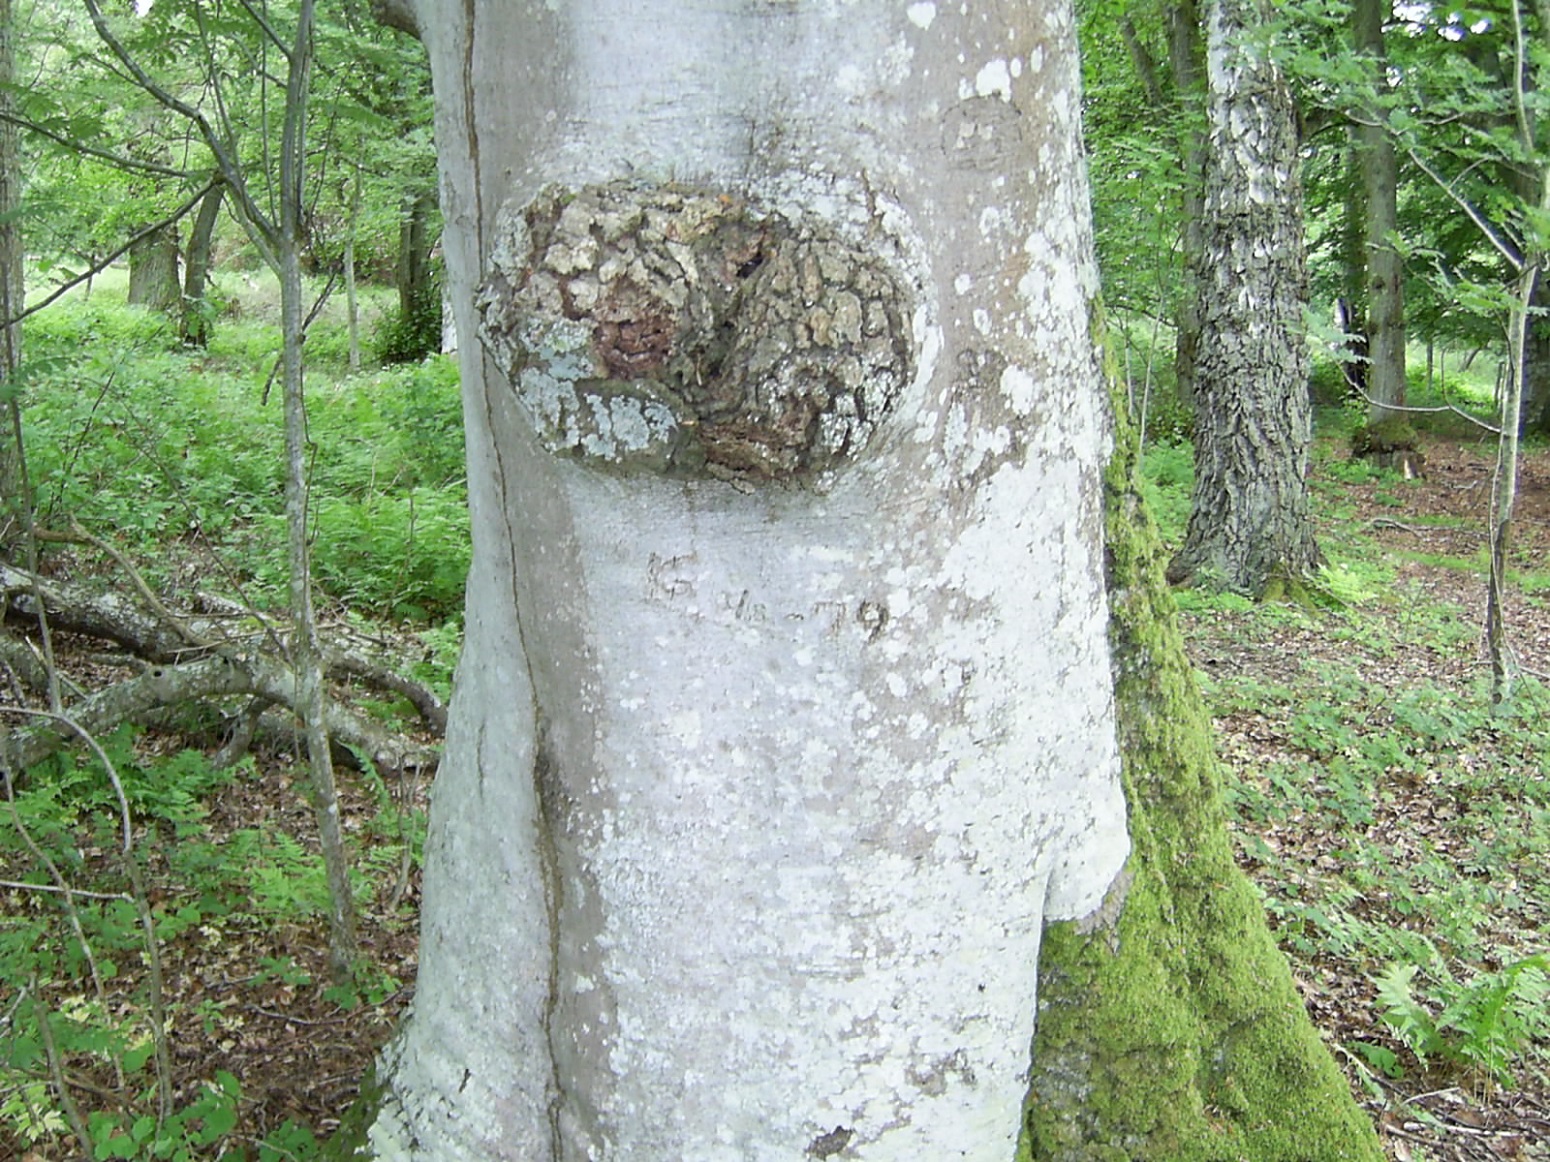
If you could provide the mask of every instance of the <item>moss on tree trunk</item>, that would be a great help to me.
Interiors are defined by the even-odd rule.
[[[1132,433],[1123,430],[1106,478],[1107,566],[1119,728],[1133,850],[1127,869],[1103,910],[1087,920],[1050,925],[1041,953],[1039,1019],[1019,1159],[1100,1162],[1215,1160],[1290,1162],[1383,1158],[1376,1136],[1306,1014],[1284,959],[1270,936],[1257,894],[1234,863],[1206,714],[1186,660],[1163,570],[1167,558],[1135,484],[1137,456]]]

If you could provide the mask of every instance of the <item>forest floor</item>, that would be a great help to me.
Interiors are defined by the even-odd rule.
[[[1183,597],[1185,636],[1215,718],[1242,865],[1257,882],[1311,1011],[1398,1162],[1550,1158],[1550,1005],[1540,977],[1512,970],[1550,947],[1549,755],[1543,725],[1544,697],[1513,714],[1474,714],[1486,699],[1489,675],[1484,640],[1486,521],[1495,449],[1484,440],[1428,439],[1423,479],[1353,472],[1336,452],[1314,468],[1324,544],[1350,573],[1380,573],[1381,596],[1366,595],[1341,615],[1285,609],[1279,614]],[[1514,521],[1513,562],[1520,571],[1506,601],[1511,640],[1528,686],[1550,676],[1550,456],[1542,445],[1524,454]],[[1391,970],[1407,961],[1421,970],[1412,977]]]
[[[1492,459],[1489,445],[1456,438],[1430,441],[1423,480],[1352,471],[1334,454],[1315,467],[1323,536],[1349,599],[1340,610],[1261,607],[1181,594],[1186,638],[1216,720],[1243,865],[1259,884],[1310,1009],[1398,1162],[1550,1158],[1550,1093],[1543,1025],[1531,1014],[1510,1021],[1521,981],[1512,967],[1543,949],[1550,920],[1550,802],[1546,795],[1546,735],[1456,707],[1484,700],[1482,547]],[[361,942],[372,966],[349,990],[330,988],[322,908],[291,906],[280,923],[258,908],[188,897],[189,862],[173,858],[181,841],[241,860],[255,828],[292,840],[301,860],[317,849],[301,763],[291,751],[263,752],[237,776],[214,784],[191,831],[168,823],[141,836],[156,915],[173,918],[160,945],[175,1108],[188,1110],[226,1074],[240,1081],[236,1123],[221,1141],[261,1159],[306,1158],[346,1111],[364,1072],[410,1002],[416,968],[418,874],[392,853],[360,885]],[[1550,450],[1524,456],[1514,555],[1523,572],[1508,601],[1513,640],[1525,671],[1550,673]],[[126,940],[98,994],[63,970],[37,983],[37,995],[58,1017],[94,1003],[98,1011],[130,1013],[144,1004],[147,968]],[[345,773],[343,818],[360,854],[372,853],[384,815],[424,809],[426,788],[415,780],[389,785]],[[83,1108],[142,1117],[150,1101],[144,1072],[126,1086],[110,1054],[69,1053],[65,1073]],[[0,1157],[49,1162],[73,1156],[62,1120],[23,1139],[14,1100],[0,1115]],[[1506,980],[1498,1026],[1469,1035],[1447,1022],[1450,1003],[1467,1014],[1471,982]],[[12,921],[58,915],[53,898],[0,886],[0,904]],[[87,685],[102,647],[84,638],[58,641],[62,668]],[[1501,803],[1466,777],[1507,770],[1532,791]],[[80,884],[109,881],[112,843],[83,844]],[[169,755],[201,740],[149,730],[133,743],[141,756]],[[1415,1012],[1384,1000],[1376,980],[1388,972],[1390,1001],[1410,996],[1390,967],[1416,961]],[[0,879],[16,880],[18,851],[0,857]],[[1480,913],[1461,929],[1450,912]],[[1467,886],[1440,882],[1439,865]],[[1410,1018],[1402,1029],[1382,1014]]]

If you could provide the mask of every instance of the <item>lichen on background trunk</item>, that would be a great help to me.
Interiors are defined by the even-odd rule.
[[[1128,1160],[1291,1162],[1381,1159],[1376,1137],[1304,1010],[1284,958],[1272,941],[1256,893],[1233,859],[1207,719],[1187,662],[1163,571],[1163,549],[1136,487],[1137,446],[1119,405],[1120,438],[1106,477],[1107,566],[1118,722],[1133,854],[1108,906],[1090,919],[1049,925],[1041,951],[1038,1023],[1019,1162],[1124,1162]]]

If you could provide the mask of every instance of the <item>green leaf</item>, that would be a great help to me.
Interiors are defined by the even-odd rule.
[[[218,1105],[203,1115],[203,1127],[197,1136],[198,1143],[202,1145],[211,1145],[230,1132],[235,1126],[237,1119],[235,1103]]]
[[[1354,1042],[1349,1047],[1368,1064],[1378,1069],[1390,1078],[1395,1079],[1402,1077],[1404,1072],[1399,1063],[1398,1055],[1386,1047],[1366,1042]]]

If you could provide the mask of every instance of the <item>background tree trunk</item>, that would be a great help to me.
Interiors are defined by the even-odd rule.
[[[172,310],[179,304],[182,293],[178,272],[179,249],[178,231],[174,225],[168,225],[137,242],[129,251],[129,282],[126,302],[153,310]]]
[[[1357,126],[1351,125],[1347,130],[1349,145],[1345,153],[1342,207],[1339,237],[1340,295],[1334,306],[1333,323],[1343,337],[1342,370],[1346,393],[1353,399],[1368,393],[1369,349],[1367,334],[1367,226],[1366,195]],[[1332,399],[1320,402],[1337,402]]]
[[[10,120],[0,117],[0,415],[4,418],[0,426],[0,559],[6,555],[26,525],[25,515],[16,508],[25,502],[19,443],[21,432],[20,406],[12,384],[21,358],[21,325],[12,322],[24,305],[23,272],[24,248],[19,217],[22,179],[18,130]],[[8,116],[14,112],[15,52],[12,0],[0,0],[0,112]]]
[[[1197,115],[1204,93],[1199,9],[1195,0],[1177,0],[1166,9],[1169,34],[1169,58],[1176,98],[1187,119],[1179,146],[1184,168],[1181,202],[1181,283],[1175,317],[1175,345],[1174,366],[1177,396],[1192,413],[1196,407],[1196,366],[1201,336],[1200,276],[1202,268],[1203,243],[1205,142],[1192,113]]]
[[[1107,409],[1088,321],[1094,278],[1079,134],[1074,22],[1069,5],[1011,6],[987,13],[869,0],[848,4],[532,3],[424,4],[417,13],[435,73],[449,268],[462,343],[474,543],[465,646],[430,826],[416,1013],[388,1054],[367,1120],[376,1156],[395,1159],[1010,1158],[1026,1088],[1043,925],[1123,908],[1126,851],[1103,580],[1101,468],[1108,450]],[[1319,1077],[1320,1099],[1350,1112],[1343,1084]],[[1261,925],[1250,907],[1221,946]],[[1274,1100],[1242,1115],[1277,1122]]]
[[[439,298],[432,300],[430,219],[436,208],[436,195],[433,187],[425,187],[406,196],[400,231],[400,244],[396,278],[400,311],[404,318],[412,317],[416,311],[424,310],[428,301],[434,310],[439,303]]]
[[[354,176],[343,251],[343,277],[346,294],[348,342],[348,363],[351,373],[358,372],[361,367],[361,350],[355,252],[356,237],[358,228],[363,179],[361,170],[357,169]]]
[[[1291,96],[1283,76],[1260,46],[1245,43],[1244,32],[1268,24],[1271,10],[1257,0],[1216,0],[1208,6],[1207,33],[1211,137],[1207,172],[1205,234],[1206,277],[1202,285],[1202,344],[1197,369],[1198,393],[1192,509],[1184,543],[1168,570],[1172,582],[1200,581],[1258,595],[1275,576],[1303,577],[1318,563],[1305,476],[1312,430],[1303,321],[1305,283],[1296,133]]]
[[[226,192],[222,183],[213,186],[201,201],[191,232],[188,247],[179,331],[183,342],[192,346],[203,347],[207,345],[213,322],[207,291],[211,283],[211,262],[214,234]]]
[[[1352,10],[1355,49],[1370,61],[1371,82],[1380,94],[1354,132],[1363,180],[1365,216],[1365,280],[1367,312],[1369,424],[1375,424],[1404,414],[1387,405],[1403,406],[1406,398],[1406,332],[1403,291],[1403,262],[1394,240],[1398,232],[1398,164],[1380,93],[1388,84],[1383,25],[1392,15],[1392,0],[1355,0]]]
[[[1524,351],[1524,375],[1522,387],[1521,427],[1523,432],[1550,433],[1550,324],[1545,320],[1550,311],[1550,282],[1540,270],[1535,282],[1529,317],[1526,322],[1527,334]]]

